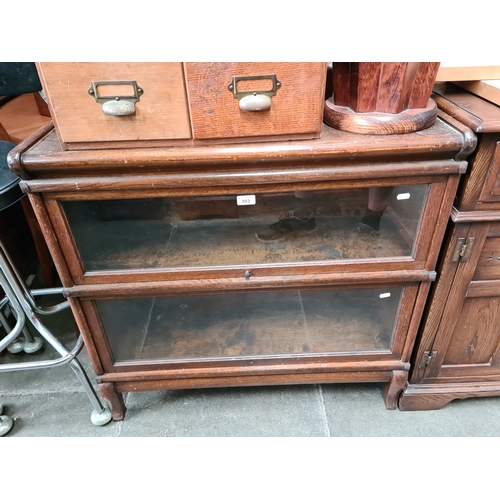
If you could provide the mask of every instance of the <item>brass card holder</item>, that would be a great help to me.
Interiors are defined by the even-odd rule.
[[[94,98],[96,102],[102,105],[102,110],[105,115],[112,116],[127,116],[135,114],[135,103],[140,100],[140,96],[144,93],[143,89],[138,86],[136,81],[106,81],[102,82],[91,82],[91,87],[88,89],[88,93]],[[98,88],[101,86],[112,86],[120,86],[127,85],[131,86],[133,90],[133,94],[129,95],[99,95]]]
[[[281,87],[281,83],[277,80],[276,75],[241,76],[233,77],[232,82],[228,85],[228,89],[239,102],[240,111],[265,111],[270,109],[272,104],[271,99]],[[237,83],[245,80],[271,80],[273,88],[264,90],[257,90],[237,91]]]

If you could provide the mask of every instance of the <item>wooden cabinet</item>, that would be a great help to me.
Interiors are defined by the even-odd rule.
[[[325,63],[298,62],[292,63],[275,62],[257,63],[220,63],[207,62],[203,63],[184,63],[194,140],[216,139],[246,141],[278,139],[318,138],[321,134],[327,67]]]
[[[110,403],[115,420],[123,418],[125,410],[121,394],[126,391],[253,385],[352,382],[386,382],[385,404],[394,409],[407,380],[410,356],[430,285],[435,278],[435,265],[460,177],[467,167],[463,159],[475,147],[475,137],[468,129],[443,113],[433,126],[418,133],[384,137],[362,136],[323,127],[321,139],[232,145],[64,152],[54,131],[49,126],[9,156],[11,167],[24,178],[22,183],[38,216],[97,375],[101,394]]]
[[[170,144],[192,139],[188,101],[185,87],[182,63],[68,63],[37,63],[39,74],[61,144],[67,149],[87,149],[135,146],[139,143],[143,145]]]
[[[189,146],[203,142],[240,142],[320,138],[325,94],[327,65],[320,62],[206,63],[126,63],[94,62],[66,63],[43,62],[36,64],[59,139],[64,149],[70,150],[178,146]]]
[[[437,86],[435,96],[438,106],[475,131],[478,137],[478,147],[471,157],[469,171],[462,179],[454,205],[438,269],[438,278],[434,284],[414,354],[410,382],[399,402],[402,410],[416,410],[437,409],[457,398],[500,395],[500,335],[499,320],[500,308],[500,199],[499,195],[500,169],[500,108],[458,87],[448,84]]]

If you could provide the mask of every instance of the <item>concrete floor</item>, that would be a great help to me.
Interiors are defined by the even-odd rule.
[[[387,411],[382,398],[383,384],[302,385],[296,386],[239,388],[125,393],[127,413],[123,422],[111,422],[101,428],[92,425],[90,419],[92,407],[78,380],[68,365],[58,367],[18,372],[0,373],[0,403],[4,408],[4,413],[14,419],[14,426],[6,437],[157,437],[161,436],[192,437],[394,437],[425,437],[442,436],[465,437],[500,437],[500,398],[482,398],[454,401],[438,411],[416,412]],[[48,318],[47,325],[68,347],[74,344],[75,330],[70,310]],[[32,355],[7,353],[0,357],[0,363],[55,357],[52,350],[48,346],[43,352]],[[90,378],[95,379],[85,350],[78,356]]]

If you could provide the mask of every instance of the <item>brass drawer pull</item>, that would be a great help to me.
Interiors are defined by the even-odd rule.
[[[138,86],[136,81],[107,81],[103,82],[92,82],[88,92],[94,98],[96,102],[102,105],[102,110],[105,115],[112,116],[128,116],[135,113],[135,103],[140,100],[140,96],[144,93],[143,89]],[[111,86],[109,85],[120,86],[127,85],[133,88],[133,95],[99,95],[99,87],[102,86]]]
[[[281,82],[277,80],[276,75],[259,75],[257,76],[243,76],[233,77],[231,82],[228,86],[228,90],[233,93],[234,97],[239,100],[239,106],[242,111],[264,111],[271,108],[271,97],[273,97],[281,86]],[[244,80],[271,80],[272,84],[272,89],[262,90],[255,90],[237,91],[237,83]]]

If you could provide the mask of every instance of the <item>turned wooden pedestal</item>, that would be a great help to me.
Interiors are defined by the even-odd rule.
[[[333,79],[333,95],[325,103],[324,122],[337,129],[362,134],[370,134],[385,135],[410,133],[430,127],[436,119],[437,111],[435,102],[429,98],[440,63],[406,63],[333,63],[332,71]]]

